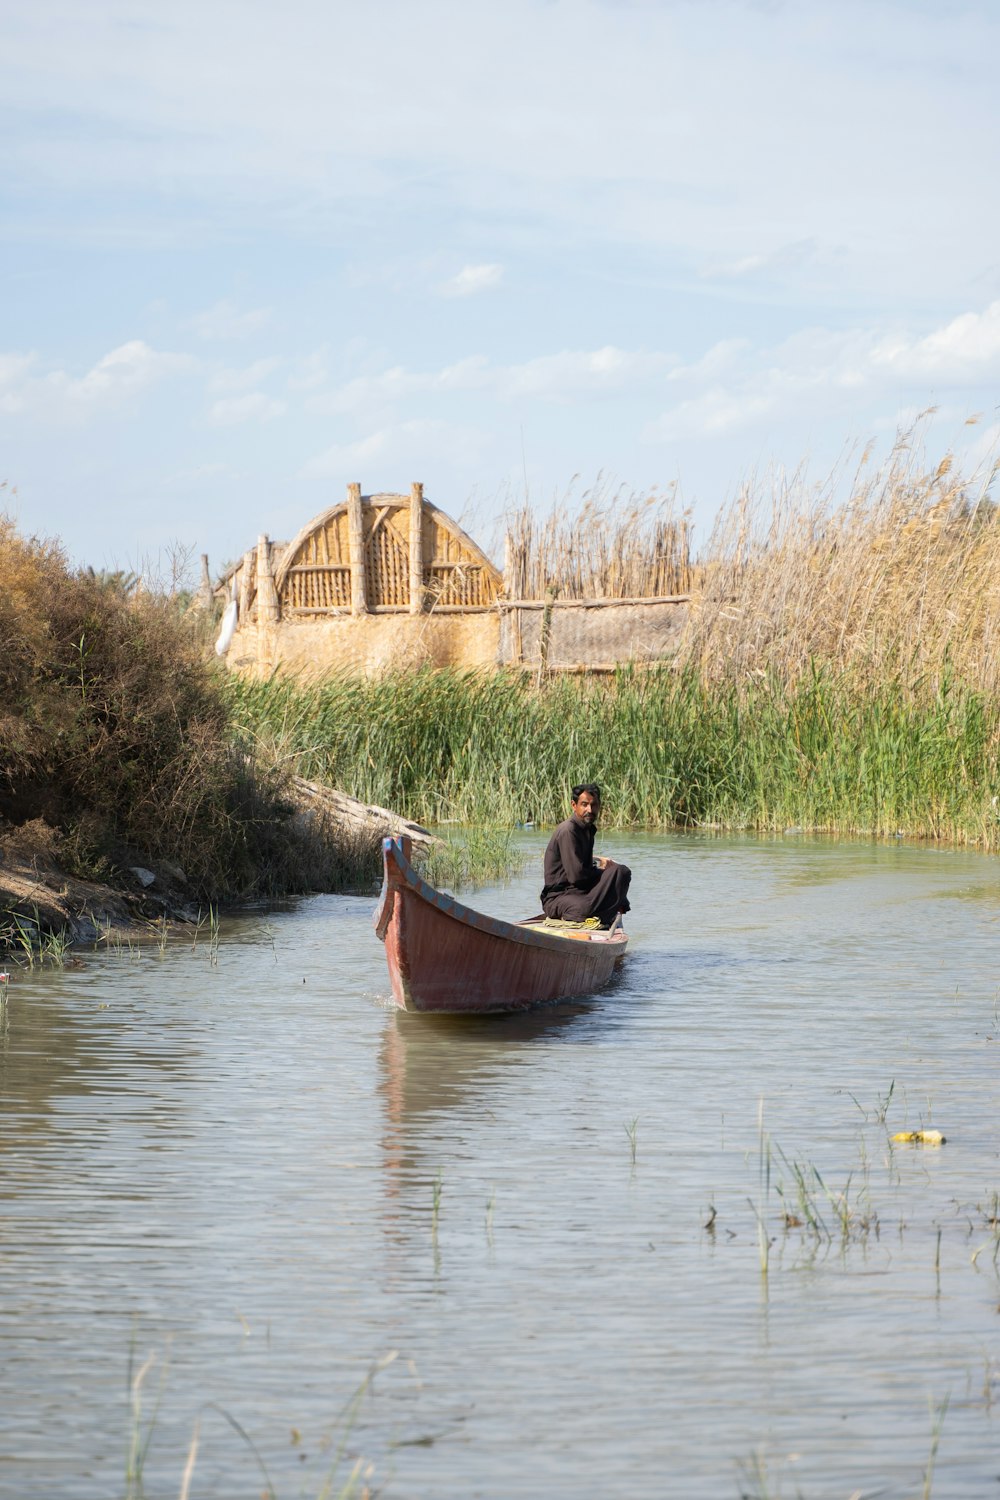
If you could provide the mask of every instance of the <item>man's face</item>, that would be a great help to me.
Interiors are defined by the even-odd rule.
[[[600,799],[586,791],[582,791],[577,801],[572,802],[572,812],[580,821],[586,825],[596,824],[600,813]]]

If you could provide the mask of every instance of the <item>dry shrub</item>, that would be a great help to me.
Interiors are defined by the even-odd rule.
[[[550,592],[570,599],[653,597],[687,592],[691,585],[690,530],[687,514],[677,514],[674,492],[639,495],[621,490],[611,491],[600,482],[575,507],[568,501],[555,505],[547,517],[540,520],[527,505],[511,513],[506,520],[504,579],[508,598],[540,599]]]
[[[60,833],[41,819],[33,819],[19,825],[5,825],[0,828],[0,861],[9,860],[13,862],[31,861],[44,870],[58,865],[62,852],[62,839]]]
[[[996,690],[1000,666],[1000,520],[988,492],[998,470],[995,463],[968,479],[955,472],[950,454],[934,467],[925,465],[911,433],[900,437],[886,465],[873,471],[864,457],[846,502],[834,502],[834,482],[810,494],[800,473],[767,495],[750,485],[719,521],[707,552],[702,588],[693,604],[679,659],[709,681],[767,675],[792,686],[818,662],[874,682],[898,681],[907,691],[923,683],[937,686],[946,672],[985,692]]]
[[[228,712],[218,677],[174,597],[131,589],[126,578],[71,570],[57,544],[20,537],[8,519],[0,523],[0,710],[0,820],[22,830],[35,819],[57,833],[63,857],[77,874],[103,876],[136,858],[171,860],[186,871],[192,893],[209,899],[301,888],[297,866],[302,846],[292,827],[292,808],[274,771],[254,765],[233,743]]]

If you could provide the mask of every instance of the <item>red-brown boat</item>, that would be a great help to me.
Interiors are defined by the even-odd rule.
[[[569,928],[555,931],[542,916],[514,924],[477,912],[425,883],[410,862],[410,840],[404,836],[383,839],[383,884],[375,921],[375,933],[384,943],[395,1003],[402,1009],[415,1012],[469,1014],[523,1010],[540,1004],[589,994],[604,986],[627,949],[627,938],[620,925],[611,931]]]

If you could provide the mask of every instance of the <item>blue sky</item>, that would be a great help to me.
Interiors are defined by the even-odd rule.
[[[25,531],[62,538],[72,559],[97,566],[140,563],[179,542],[222,566],[265,533],[286,539],[358,479],[366,492],[424,482],[427,495],[489,545],[504,509],[529,497],[541,510],[598,482],[636,492],[677,486],[701,533],[746,479],[806,464],[817,479],[872,438],[885,449],[899,426],[935,405],[924,439],[934,460],[952,446],[970,467],[994,452],[1000,435],[1000,111],[996,105],[1000,3],[663,0],[368,0],[198,0],[0,0],[0,308],[0,495]]]

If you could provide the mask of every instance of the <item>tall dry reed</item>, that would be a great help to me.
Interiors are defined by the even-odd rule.
[[[905,692],[939,684],[944,673],[982,692],[995,693],[1000,679],[1000,523],[990,491],[999,467],[991,461],[969,478],[957,472],[951,454],[932,467],[924,461],[914,432],[900,436],[886,464],[876,467],[863,457],[846,501],[835,502],[835,482],[810,491],[801,473],[765,492],[749,485],[719,520],[704,556],[702,583],[694,599],[678,662],[706,680],[743,680],[769,673],[787,685],[798,681],[817,661],[837,673],[851,673],[872,684],[898,683]]]
[[[555,504],[547,516],[538,517],[528,504],[510,513],[506,519],[504,566],[505,590],[510,598],[537,599],[551,593],[572,599],[654,597],[688,592],[692,582],[689,516],[678,512],[674,492],[639,495],[620,489],[613,491],[600,482],[583,496],[583,505]]]

